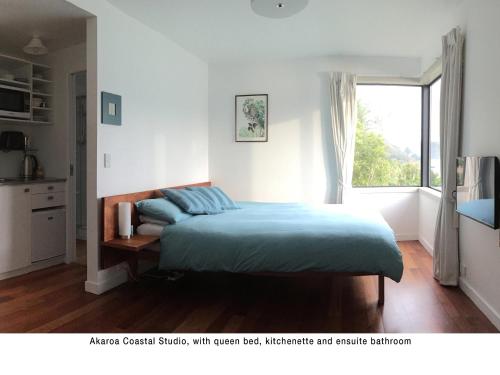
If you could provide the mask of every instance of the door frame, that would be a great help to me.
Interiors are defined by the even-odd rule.
[[[76,252],[76,176],[75,172],[76,162],[76,78],[77,74],[87,73],[87,70],[78,70],[68,74],[68,84],[69,90],[68,107],[68,154],[69,158],[67,168],[67,210],[66,231],[67,235],[66,242],[67,248],[66,263],[72,263],[77,260]],[[88,167],[86,173],[88,177]]]

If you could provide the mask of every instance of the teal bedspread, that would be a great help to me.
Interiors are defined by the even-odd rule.
[[[399,282],[402,276],[403,268],[402,258],[392,231],[379,213],[358,210],[340,205],[323,205],[313,206],[291,203],[270,203],[238,202],[242,209],[227,211],[218,215],[199,215],[173,225],[166,226],[161,236],[160,268],[170,270],[223,271],[239,273],[254,272],[301,272],[305,271],[328,272],[352,272],[381,274]]]

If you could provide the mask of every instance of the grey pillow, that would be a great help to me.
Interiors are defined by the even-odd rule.
[[[202,194],[208,199],[218,204],[225,210],[239,209],[240,207],[226,194],[218,187],[187,187],[188,190],[200,192]]]
[[[174,203],[164,198],[157,198],[153,199],[148,199],[136,202],[135,204],[140,214],[159,220],[169,222],[167,223],[173,224],[190,218],[192,215],[184,212]]]
[[[162,189],[161,191],[168,199],[172,201],[186,212],[194,215],[207,214],[219,214],[223,212],[222,206],[216,202],[211,201],[202,194],[196,191],[192,191],[183,189]]]

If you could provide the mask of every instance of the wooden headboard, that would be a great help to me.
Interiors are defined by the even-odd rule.
[[[109,241],[118,237],[118,202],[132,202],[132,223],[135,229],[138,225],[139,221],[134,203],[141,200],[159,197],[163,196],[159,189],[147,191],[106,197],[102,198],[102,220],[103,226],[102,231],[103,241]],[[170,187],[174,189],[181,189],[186,187],[203,186],[211,186],[211,182],[203,182],[194,184]]]

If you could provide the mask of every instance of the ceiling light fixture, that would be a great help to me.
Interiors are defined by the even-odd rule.
[[[264,17],[271,18],[286,18],[294,15],[298,13],[304,9],[308,4],[309,0],[288,0],[284,1],[262,0],[251,0],[251,7],[254,12],[259,15]]]
[[[34,35],[30,42],[23,48],[23,51],[28,54],[35,55],[44,55],[48,53],[48,50],[41,40],[38,35]]]

